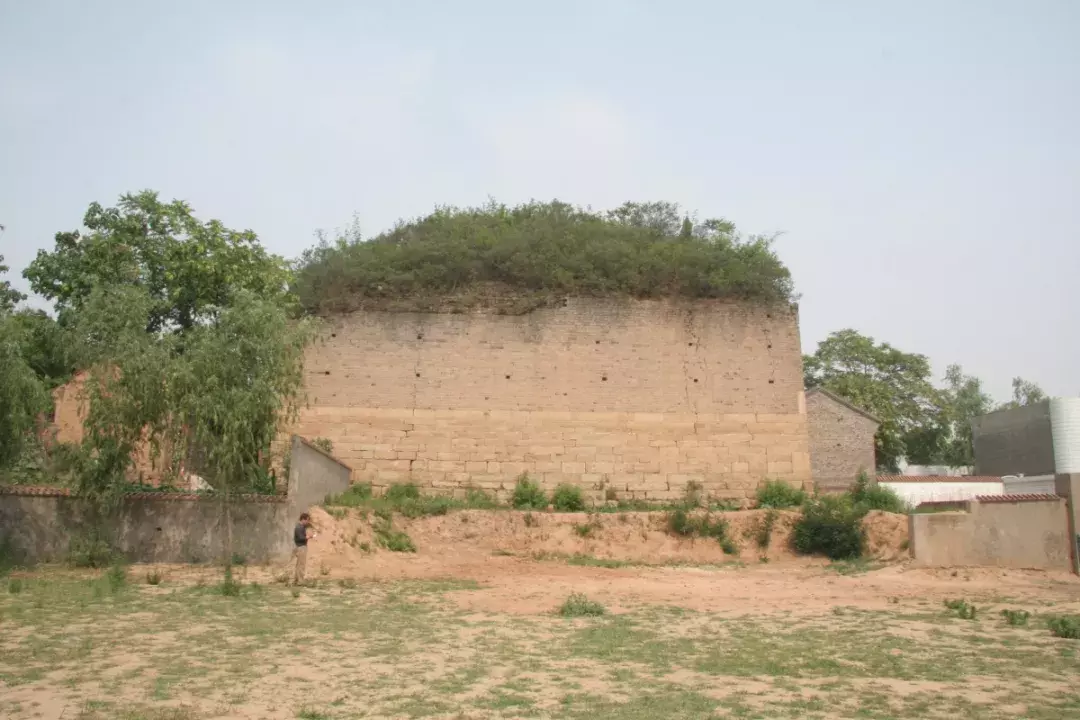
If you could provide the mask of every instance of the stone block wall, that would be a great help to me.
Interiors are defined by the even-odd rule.
[[[681,497],[693,481],[714,496],[745,500],[766,477],[808,486],[811,478],[797,313],[793,308],[718,301],[687,302],[577,299],[522,315],[361,312],[328,319],[323,336],[306,358],[308,405],[291,431],[308,438],[325,437],[333,441],[334,453],[353,468],[353,481],[383,486],[406,481],[443,493],[477,487],[506,493],[523,472],[549,486],[568,481],[589,488],[611,487],[620,497],[663,500]]]
[[[874,438],[879,423],[865,414],[837,400],[828,393],[815,389],[807,392],[806,397],[809,441],[813,478],[818,488],[824,491],[838,491],[850,488],[860,471],[866,471],[873,477],[875,469],[875,442]]]

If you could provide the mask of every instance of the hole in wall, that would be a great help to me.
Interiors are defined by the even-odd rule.
[[[331,333],[331,337],[334,338],[336,338],[336,333]]]
[[[600,344],[600,340],[595,340],[595,344],[599,345]]]
[[[606,382],[608,378],[607,378],[606,374],[605,376],[602,376],[602,381],[604,381]]]
[[[511,375],[507,374],[506,376],[505,374],[505,379],[510,379],[511,377]]]
[[[416,374],[415,372],[415,377],[419,378],[421,375],[418,371]]]
[[[691,347],[693,347],[694,343],[692,342],[688,342],[688,346]]]
[[[768,382],[770,384],[774,384],[775,381],[773,379],[769,379]]]
[[[767,344],[767,349],[772,349],[772,344]]]
[[[418,341],[419,340],[423,340],[424,338],[424,337],[423,333],[418,333],[416,337]]]
[[[324,374],[328,376],[330,375],[330,371],[325,369]]]
[[[766,313],[766,317],[770,319],[772,318],[772,314],[770,313]]]
[[[694,378],[693,381],[694,383],[698,383],[700,381],[696,378]]]

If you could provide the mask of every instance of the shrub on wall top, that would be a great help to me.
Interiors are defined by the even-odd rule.
[[[679,296],[713,298],[740,298],[774,302],[791,302],[794,290],[789,272],[771,249],[771,237],[741,237],[732,223],[718,218],[693,223],[676,203],[628,203],[613,211],[597,212],[554,200],[548,203],[534,202],[513,207],[492,203],[480,208],[440,208],[426,217],[402,223],[374,238],[363,238],[355,225],[341,233],[335,242],[325,242],[303,253],[293,284],[304,308],[313,313],[345,312],[364,305],[364,300],[415,298],[430,295],[477,292],[477,302],[483,300],[483,287],[500,286],[514,291],[587,296],[618,294],[639,297]]]

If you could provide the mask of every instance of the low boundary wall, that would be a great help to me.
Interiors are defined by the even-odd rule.
[[[988,566],[1043,569],[1071,570],[1071,548],[1066,499],[1053,495],[997,495],[980,497],[968,502],[965,510],[924,514],[915,513],[909,516],[909,536],[915,564],[923,566]]]
[[[132,562],[206,562],[220,558],[227,524],[221,499],[204,495],[150,492],[128,495],[104,526],[112,544]],[[291,529],[299,513],[348,487],[352,469],[298,436],[293,436],[290,452],[290,470],[286,495],[244,495],[230,503],[234,552],[252,562],[266,562],[286,556],[292,550]],[[72,538],[93,527],[91,505],[62,488],[9,486],[0,488],[0,540],[7,538],[20,562],[50,562],[66,558]]]

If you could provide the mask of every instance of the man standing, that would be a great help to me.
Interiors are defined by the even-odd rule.
[[[307,545],[309,539],[313,539],[316,535],[311,529],[311,522],[309,514],[305,512],[299,516],[299,521],[294,529],[294,542],[295,546],[294,553],[295,563],[294,584],[298,585],[303,582],[305,573],[307,556]]]

